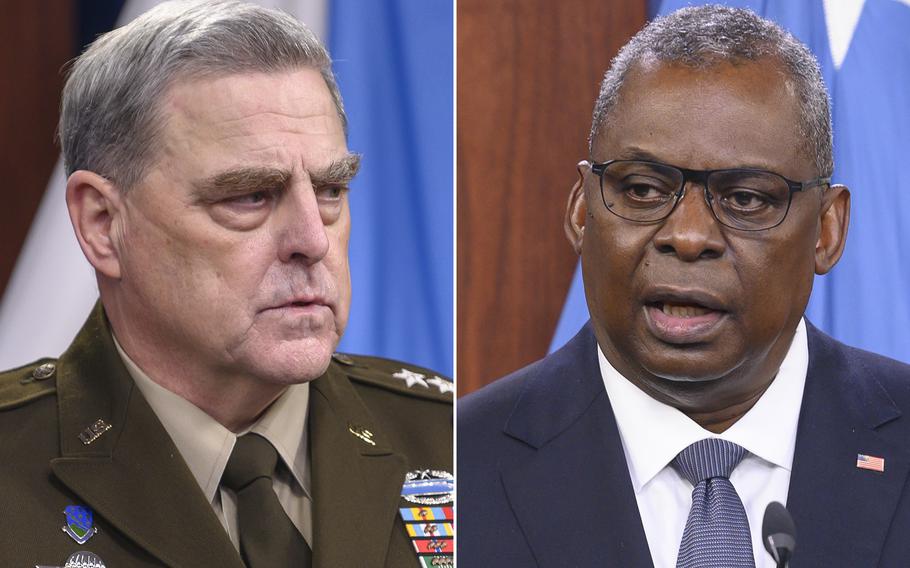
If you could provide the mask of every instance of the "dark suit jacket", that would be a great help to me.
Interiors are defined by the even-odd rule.
[[[103,312],[98,306],[67,352],[56,363],[56,375],[46,380],[30,380],[34,364],[0,375],[0,567],[33,568],[36,564],[60,566],[78,549],[96,553],[111,568],[151,566],[241,568],[243,563],[170,438],[128,374],[115,349]],[[376,358],[340,357],[324,376],[311,382],[309,419],[314,517],[313,565],[317,568],[417,566],[417,559],[398,512],[402,484],[406,471],[427,468],[451,471],[451,395],[415,385],[412,389],[390,376],[401,364]],[[82,546],[63,533],[65,507],[85,504],[93,509],[98,533]],[[113,427],[87,446],[79,439],[79,433],[100,418]],[[371,430],[375,445],[368,444],[348,430]]]
[[[615,419],[601,377],[596,354],[596,341],[588,324],[560,351],[458,401],[458,563],[460,568],[495,566],[575,566],[644,567],[652,565]],[[910,418],[902,416],[910,410],[910,366],[846,346],[808,325],[809,368],[800,414],[788,502],[797,530],[797,545],[792,567],[910,567],[910,491],[906,488],[910,466]],[[884,474],[856,468],[857,453],[884,457]]]

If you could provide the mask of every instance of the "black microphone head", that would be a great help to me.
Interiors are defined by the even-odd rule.
[[[781,503],[774,501],[769,503],[764,514],[762,528],[762,540],[766,549],[779,564],[784,559],[789,560],[795,548],[796,536],[795,526],[792,518],[788,511]]]

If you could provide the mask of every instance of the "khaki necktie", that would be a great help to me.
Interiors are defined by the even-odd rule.
[[[311,551],[305,540],[285,512],[272,486],[272,479],[278,460],[278,454],[269,441],[256,434],[248,434],[238,438],[222,478],[222,484],[236,493],[241,555],[248,568],[309,568],[311,564]]]

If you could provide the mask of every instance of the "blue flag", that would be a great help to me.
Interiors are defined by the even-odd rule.
[[[391,0],[384,2],[336,0],[329,4],[329,44],[350,124],[350,150],[363,154],[362,170],[351,186],[352,235],[350,251],[353,287],[352,317],[341,344],[341,350],[381,355],[417,363],[451,375],[453,368],[453,47],[453,13],[451,1]]]

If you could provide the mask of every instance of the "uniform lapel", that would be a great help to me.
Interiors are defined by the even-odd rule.
[[[546,360],[540,372],[531,377],[506,426],[506,433],[536,450],[519,459],[501,464],[501,475],[510,504],[540,566],[599,566],[651,567],[652,563],[615,420],[597,365],[596,341],[588,325],[565,347]]]
[[[809,325],[809,366],[798,428],[794,462],[787,505],[793,516],[797,531],[797,544],[793,566],[876,566],[891,520],[905,484],[910,464],[901,430],[889,427],[901,418],[901,413],[879,382],[853,359],[850,353]],[[883,473],[856,468],[857,453],[885,458],[885,468]]]
[[[369,413],[347,377],[332,363],[327,374],[312,383],[309,426],[311,448],[314,516],[313,568],[332,568],[338,566],[379,567],[384,566],[397,513],[397,508],[406,470],[406,460],[389,446],[380,427]]]
[[[243,568],[239,557],[195,480],[161,424],[132,381],[117,354],[102,310],[99,304],[71,347],[59,360],[58,393],[62,457],[51,461],[51,467],[57,478],[87,504],[103,522],[120,532],[165,564],[172,566],[219,566]],[[82,443],[78,435],[99,418],[112,427],[89,444]]]

